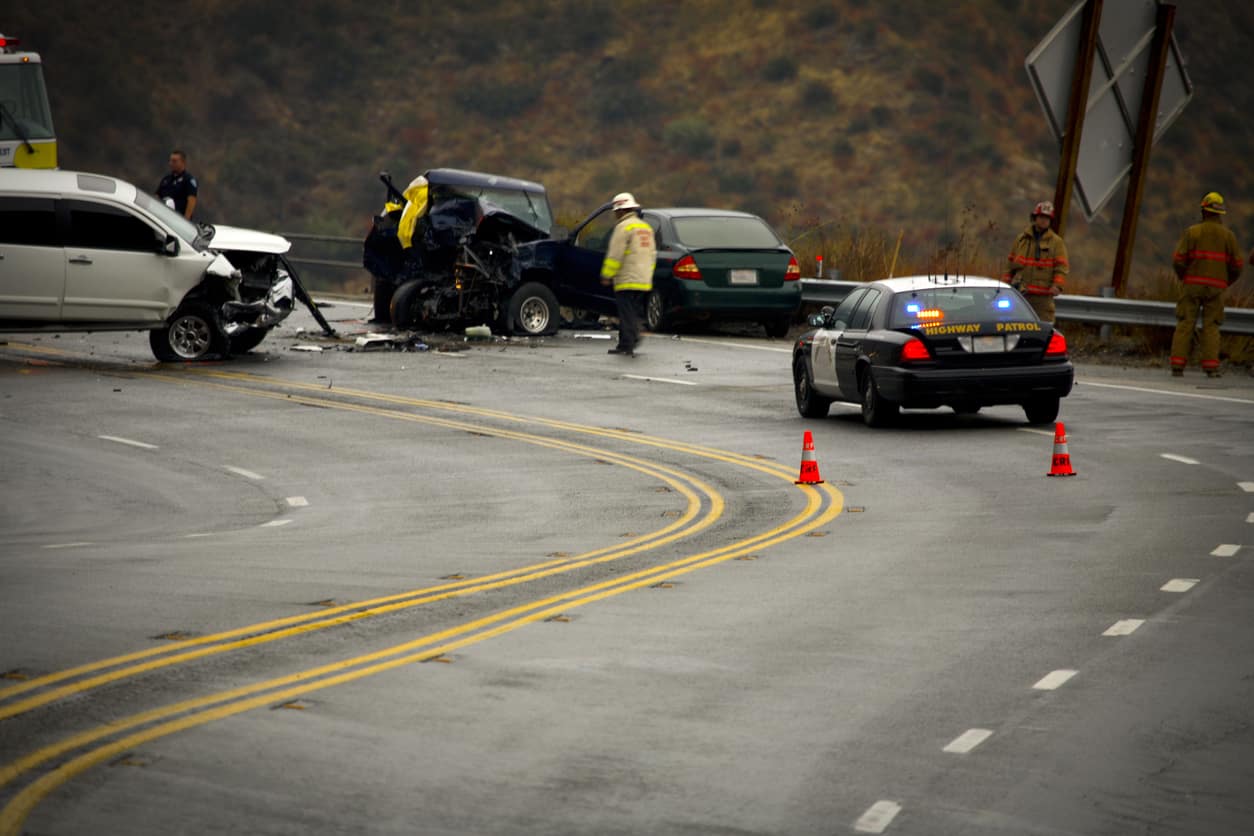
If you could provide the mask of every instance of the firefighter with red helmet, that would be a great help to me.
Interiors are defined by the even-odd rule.
[[[1222,217],[1226,212],[1223,196],[1217,192],[1210,192],[1201,200],[1202,221],[1189,227],[1182,236],[1174,253],[1173,267],[1182,284],[1176,310],[1177,324],[1172,343],[1170,363],[1173,376],[1183,376],[1199,312],[1202,318],[1202,330],[1200,342],[1201,366],[1209,377],[1218,377],[1220,373],[1219,349],[1224,310],[1222,294],[1241,274],[1244,260],[1233,232],[1223,225]]]
[[[1042,201],[1033,208],[1030,225],[1017,237],[1008,258],[1007,268],[1002,278],[1022,293],[1042,321],[1053,323],[1055,317],[1054,297],[1060,294],[1069,271],[1067,249],[1062,237],[1051,229],[1055,213],[1054,205],[1048,201]]]

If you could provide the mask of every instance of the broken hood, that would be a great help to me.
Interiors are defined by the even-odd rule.
[[[288,240],[280,236],[259,231],[224,225],[214,225],[215,232],[209,243],[210,248],[216,250],[253,252],[273,254],[283,254],[290,250],[291,244]]]

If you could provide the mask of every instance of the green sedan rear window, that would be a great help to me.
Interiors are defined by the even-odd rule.
[[[690,249],[774,249],[782,246],[780,239],[764,221],[755,217],[734,217],[698,216],[694,217],[673,218],[673,226],[680,243]]]

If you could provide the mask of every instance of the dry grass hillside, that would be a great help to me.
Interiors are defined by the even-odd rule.
[[[233,0],[194,0],[174,6],[149,0],[112,4],[52,1],[10,5],[0,24],[44,54],[64,166],[110,173],[155,186],[170,147],[184,147],[202,184],[202,205],[209,217],[276,230],[360,234],[383,196],[374,174],[388,168],[402,180],[428,166],[460,166],[537,179],[548,186],[557,213],[570,220],[624,188],[651,204],[702,204],[749,209],[767,216],[809,262],[819,253],[851,279],[884,275],[902,238],[895,272],[960,266],[992,273],[1035,200],[1052,196],[1058,153],[1026,78],[1022,60],[1072,0],[737,0],[667,4],[562,0],[473,3],[315,0],[299,5]],[[1154,152],[1132,277],[1134,295],[1169,293],[1163,274],[1180,228],[1194,220],[1200,194],[1219,188],[1233,205],[1228,219],[1245,245],[1254,243],[1254,96],[1243,69],[1254,44],[1254,5],[1246,0],[1179,0],[1176,33],[1197,91],[1191,105]],[[1091,225],[1075,212],[1069,230],[1077,292],[1108,284],[1122,205],[1121,196]]]

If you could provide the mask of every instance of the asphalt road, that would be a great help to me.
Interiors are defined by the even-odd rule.
[[[609,357],[596,334],[504,343],[431,339],[429,351],[347,351],[364,310],[342,303],[326,312],[349,339],[329,342],[296,317],[253,353],[222,364],[156,366],[142,334],[7,337],[0,368],[0,833],[761,834],[1239,834],[1254,823],[1254,613],[1248,603],[1254,588],[1254,379],[1087,366],[1062,409],[1075,478],[1047,478],[1054,440],[1007,407],[968,416],[912,411],[896,429],[866,430],[855,408],[835,405],[828,420],[803,421],[792,406],[788,343],[735,334],[648,337],[638,358]],[[823,486],[795,486],[804,430],[812,430]]]

